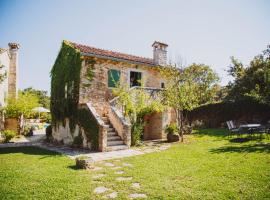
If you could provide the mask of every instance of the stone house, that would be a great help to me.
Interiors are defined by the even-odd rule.
[[[10,47],[6,48],[0,48],[0,74],[4,76],[3,80],[0,80],[0,108],[6,106],[8,97],[9,98],[17,98],[18,94],[18,50],[20,47],[20,45],[16,43],[9,43],[8,46]],[[4,115],[1,115],[0,124],[0,129],[3,128]]]
[[[76,80],[68,81],[63,78],[67,76],[67,69],[69,70],[75,66],[70,64],[76,59],[71,59],[71,54],[64,51],[66,44],[75,50],[80,56],[80,65],[78,89],[74,96],[78,96],[77,101],[73,99],[71,103],[75,101],[78,109],[82,108],[87,110],[91,119],[91,123],[95,124],[97,137],[98,151],[108,151],[129,148],[131,143],[131,125],[123,116],[119,109],[114,105],[117,98],[112,95],[112,88],[116,87],[115,83],[120,79],[131,88],[140,87],[142,78],[144,81],[144,86],[147,91],[152,91],[159,90],[166,87],[166,82],[159,72],[157,66],[163,66],[167,64],[167,49],[168,45],[160,42],[155,42],[152,44],[153,52],[153,58],[146,58],[117,52],[100,49],[71,42],[64,41],[52,71],[51,111],[53,119],[53,131],[52,135],[54,140],[66,144],[72,144],[80,134],[82,139],[82,146],[92,148],[93,146],[93,140],[86,136],[86,129],[83,124],[75,120],[75,128],[71,129],[71,123],[69,123],[75,114],[67,114],[66,110],[71,107],[59,109],[64,103],[70,93],[75,88]],[[162,113],[155,113],[147,117],[147,125],[145,126],[143,138],[146,140],[161,139],[165,138],[164,127],[173,120],[174,114],[170,109]],[[58,84],[56,84],[56,79],[63,77]],[[68,61],[60,61],[61,56]],[[75,76],[76,73],[74,68],[72,72]],[[61,97],[65,99],[59,103]],[[67,116],[61,116],[64,112]],[[68,64],[71,68],[66,68]],[[61,119],[63,120],[56,120],[56,118]],[[59,90],[60,86],[63,89]]]

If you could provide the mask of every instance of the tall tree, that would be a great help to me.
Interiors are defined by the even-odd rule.
[[[235,101],[250,98],[257,101],[265,103],[270,104],[270,45],[269,47],[265,50],[251,61],[248,66],[245,67],[241,62],[232,57],[232,63],[229,68],[228,73],[234,78],[234,82],[230,82],[228,86],[228,91],[229,89],[227,100],[231,100]]]
[[[0,60],[0,85],[5,79],[7,74],[6,70],[5,72],[2,72],[2,70],[4,67],[3,63],[2,65]]]
[[[38,103],[42,106],[49,109],[50,107],[50,98],[47,94],[47,91],[43,90],[33,89],[35,88],[30,87],[28,88],[27,88],[21,91],[24,94],[29,93],[34,95],[37,96],[38,100]]]
[[[193,64],[186,68],[174,66],[168,66],[160,68],[161,73],[167,80],[166,84],[166,88],[163,92],[163,96],[165,104],[175,109],[176,114],[179,127],[179,135],[181,136],[181,140],[183,143],[184,125],[184,121],[183,110],[191,110],[203,104],[213,102],[216,96],[216,92],[217,83],[219,79],[216,73],[208,66],[201,64]]]

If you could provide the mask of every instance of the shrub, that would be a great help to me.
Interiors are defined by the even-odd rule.
[[[2,133],[2,134],[4,137],[4,142],[8,142],[13,138],[16,136],[16,132],[12,130],[4,130]]]
[[[140,145],[141,141],[141,136],[142,138],[144,125],[143,123],[137,123],[139,122],[135,123],[132,125],[131,144],[134,145]]]
[[[33,129],[34,129],[31,125],[28,125],[24,126],[24,128],[23,135],[28,136],[32,136],[33,134]]]
[[[178,134],[178,129],[179,131],[178,125],[176,123],[172,123],[168,125],[167,125],[165,129],[165,132],[168,134]]]
[[[52,139],[52,127],[50,124],[48,127],[47,125],[45,132],[46,130],[46,140],[49,141]]]

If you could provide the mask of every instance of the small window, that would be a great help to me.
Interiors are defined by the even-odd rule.
[[[111,69],[109,70],[108,71],[108,87],[116,87],[116,86],[120,79],[120,72],[119,70]]]
[[[165,88],[165,83],[163,82],[161,82],[161,88]]]
[[[142,73],[141,72],[137,72],[131,71],[130,74],[130,87],[139,86],[141,86],[142,77]]]

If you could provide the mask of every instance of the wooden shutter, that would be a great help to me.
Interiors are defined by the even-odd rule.
[[[116,87],[116,85],[120,79],[120,72],[119,70],[111,69],[109,70],[108,71],[108,87]]]

